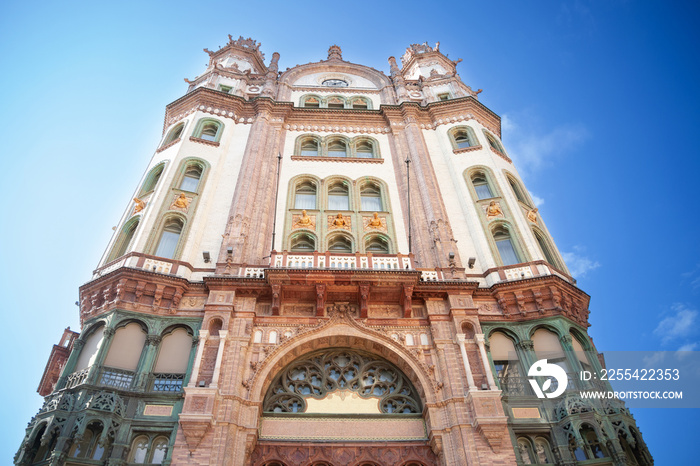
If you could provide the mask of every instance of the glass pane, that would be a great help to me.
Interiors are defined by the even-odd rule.
[[[199,177],[195,177],[190,175],[185,175],[181,183],[180,188],[182,190],[192,192],[196,192],[198,185],[199,181]]]
[[[378,212],[382,211],[381,198],[377,196],[361,196],[361,210],[366,211]]]
[[[488,184],[483,183],[485,184],[475,184],[474,187],[476,191],[478,199],[486,199],[494,197],[488,185]]]
[[[343,149],[332,149],[334,150],[329,149],[328,153],[329,157],[346,157],[346,151]]]
[[[505,238],[507,239],[497,240],[496,243],[502,261],[504,265],[511,265],[519,263],[520,261],[517,255],[510,238]]]
[[[301,155],[304,156],[318,156],[318,150],[316,149],[302,149],[301,151]]]
[[[167,443],[164,441],[158,441],[154,447],[153,457],[151,463],[152,464],[161,464],[165,458],[167,451]]]
[[[180,233],[178,232],[163,231],[158,247],[155,254],[157,256],[165,258],[173,258],[180,237]]]
[[[464,136],[460,136],[462,137],[458,137],[456,141],[457,143],[458,148],[466,148],[471,147],[471,144],[468,138]]]
[[[147,452],[147,446],[146,441],[140,441],[133,447],[135,448],[134,452],[133,461],[134,463],[141,464],[145,463]]]
[[[200,138],[206,140],[211,141],[215,141],[218,129],[217,125],[209,124],[203,127],[202,130]]]
[[[316,205],[316,194],[296,194],[295,200],[295,204],[294,209],[315,209]]]
[[[349,200],[347,195],[329,195],[329,210],[349,210]]]

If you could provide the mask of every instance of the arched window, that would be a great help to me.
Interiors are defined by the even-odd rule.
[[[103,429],[102,424],[98,422],[94,422],[87,426],[82,436],[79,440],[74,441],[69,451],[68,457],[79,458],[85,458],[95,460],[102,460],[105,452],[105,445],[100,444],[99,442]]]
[[[301,100],[303,100],[302,106],[308,108],[320,108],[320,100],[318,97],[314,96],[307,96]]]
[[[151,448],[151,464],[162,464],[165,459],[167,452],[169,441],[167,438],[161,436],[156,438],[152,443]]]
[[[355,109],[368,109],[369,107],[369,103],[367,99],[359,97],[352,99],[352,108]]]
[[[382,205],[381,188],[375,183],[369,182],[362,185],[361,190],[361,210],[371,212],[380,212],[384,210]]]
[[[299,184],[298,184],[295,190],[295,194],[294,209],[303,209],[312,210],[316,209],[316,184],[310,181],[305,181]]]
[[[343,98],[335,96],[327,98],[327,107],[330,109],[343,109],[345,106],[345,102]]]
[[[493,198],[494,196],[493,192],[489,184],[488,179],[484,173],[479,172],[473,174],[471,178],[472,183],[477,195],[478,200]]]
[[[157,256],[168,259],[174,258],[180,238],[184,224],[183,220],[178,217],[170,217],[165,221],[154,256]]]
[[[316,250],[316,241],[314,236],[310,234],[306,233],[301,233],[293,236],[291,240],[291,248],[290,248],[292,252],[312,252]]]
[[[531,203],[527,199],[524,188],[520,184],[516,179],[509,174],[506,174],[506,177],[513,192],[517,200],[526,205],[531,207]]]
[[[501,154],[505,154],[505,152],[501,144],[496,137],[485,130],[483,130],[483,132],[487,139],[491,148],[495,151]]]
[[[100,385],[109,386],[121,389],[129,389],[133,380],[139,362],[146,338],[146,333],[140,324],[135,322],[131,322],[125,326],[117,329],[113,338],[104,362],[102,375],[100,381]]]
[[[370,253],[389,254],[389,247],[388,240],[384,237],[380,235],[373,235],[368,237],[365,241],[365,248],[366,252]]]
[[[98,351],[104,338],[104,325],[101,324],[92,330],[85,340],[83,347],[80,351],[74,370],[74,372],[78,372],[91,366],[95,363]]]
[[[265,397],[262,411],[270,413],[310,413],[367,414],[406,414],[422,412],[422,403],[410,380],[393,364],[373,354],[347,348],[321,350],[302,356],[289,364],[276,375]],[[352,391],[354,396],[333,397],[336,391]]]
[[[124,255],[127,251],[135,234],[135,232],[139,224],[139,218],[137,217],[127,222],[123,227],[117,239],[114,244],[112,251],[109,255],[106,262],[110,262]]]
[[[514,244],[509,231],[505,226],[498,226],[493,231],[493,236],[502,264],[505,266],[517,264],[523,262],[517,251]]]
[[[153,391],[178,392],[182,391],[183,382],[189,362],[192,345],[192,336],[183,328],[177,328],[165,336],[162,340],[154,369],[154,378]]]
[[[493,332],[489,338],[490,352],[497,378],[502,390],[506,393],[510,393],[514,390],[520,387],[521,379],[520,381],[521,373],[519,367],[519,360],[512,340],[501,332]]]
[[[131,453],[129,461],[133,463],[140,464],[146,463],[148,452],[148,437],[144,436],[139,436],[134,439],[131,446]]]
[[[328,208],[331,210],[350,210],[349,197],[349,189],[346,182],[340,181],[330,184],[328,191]]]
[[[191,192],[196,192],[202,175],[203,169],[201,165],[194,163],[190,163],[187,167],[179,187],[180,190]]]
[[[550,264],[557,268],[561,268],[561,265],[554,254],[548,242],[545,238],[543,233],[537,230],[533,229],[533,233],[540,249],[546,261]]]
[[[472,128],[467,126],[460,126],[452,129],[449,133],[451,140],[454,149],[463,149],[478,146],[478,142]]]
[[[570,372],[565,353],[561,345],[558,335],[551,331],[540,327],[532,336],[532,338],[534,349],[537,359],[547,359],[549,364],[556,364],[563,368],[565,372],[569,373]],[[557,382],[553,379],[552,386]]]
[[[358,158],[375,158],[375,146],[373,142],[369,140],[364,139],[357,142],[355,148],[355,156]]]
[[[581,437],[584,441],[586,445],[586,456],[590,459],[604,458],[609,456],[605,447],[599,440],[595,430],[591,426],[584,424],[579,431]]]
[[[212,142],[219,142],[223,129],[223,125],[220,121],[213,119],[203,119],[198,122],[194,132],[193,137],[201,139]]]
[[[145,180],[137,196],[139,198],[144,196],[148,194],[154,190],[163,172],[165,165],[164,163],[160,163],[150,171]]]
[[[162,147],[166,146],[179,139],[181,136],[184,129],[185,123],[181,122],[171,129],[168,133],[161,146]]]
[[[351,239],[344,235],[338,234],[330,238],[328,242],[328,251],[335,253],[352,253],[352,243]]]
[[[590,372],[593,370],[592,366],[587,354],[578,338],[572,333],[569,334],[572,340],[572,345],[576,356],[583,369]]]
[[[305,156],[319,156],[319,145],[317,139],[309,138],[302,141],[300,149],[300,155]]]
[[[331,139],[328,143],[328,157],[347,157],[347,145],[345,141],[341,139]]]

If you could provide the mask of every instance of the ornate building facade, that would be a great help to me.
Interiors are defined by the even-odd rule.
[[[166,106],[163,137],[91,280],[80,288],[81,334],[68,331],[54,348],[39,390],[46,402],[29,424],[14,464],[88,465],[104,464],[405,466],[546,464],[649,465],[654,463],[629,411],[619,402],[581,399],[579,392],[607,387],[578,379],[580,369],[600,370],[602,361],[587,334],[589,296],[577,287],[501,141],[500,120],[456,74],[456,62],[428,44],[412,44],[399,61],[389,57],[390,74],[343,60],[340,47],[331,46],[327,59],[279,71],[277,52],[268,63],[255,40],[229,37],[228,45],[209,54],[208,69],[189,83],[188,93]],[[545,357],[569,373],[568,390],[559,398],[537,399],[527,378],[528,367]]]

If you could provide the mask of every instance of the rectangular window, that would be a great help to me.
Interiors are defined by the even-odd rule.
[[[296,194],[294,209],[304,209],[311,210],[316,208],[316,194]]]
[[[232,89],[232,87],[230,86],[220,85],[219,88],[220,91],[226,93],[230,93],[230,92]]]
[[[492,198],[493,196],[488,185],[489,184],[475,184],[474,187],[477,194],[477,196],[479,200]]]
[[[361,209],[364,211],[378,212],[382,211],[381,198],[377,196],[361,196]]]
[[[440,101],[444,101],[449,100],[450,96],[450,94],[448,93],[440,93],[442,94],[438,94],[438,98]]]
[[[329,198],[329,210],[349,210],[349,200],[347,195],[329,195],[328,200]]]

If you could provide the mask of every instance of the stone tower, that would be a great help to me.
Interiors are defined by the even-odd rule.
[[[267,62],[256,40],[230,37],[226,46],[209,54],[208,69],[188,83],[187,93],[167,106],[162,138],[91,280],[80,288],[81,334],[66,331],[53,351],[39,389],[46,402],[29,424],[15,464],[342,465],[413,465],[573,464],[649,465],[654,463],[629,411],[619,402],[581,399],[580,392],[608,387],[578,379],[579,370],[601,370],[601,361],[587,333],[589,296],[577,287],[501,141],[501,121],[458,76],[455,62],[429,44],[412,44],[399,61],[389,57],[390,74],[344,60],[339,46],[330,46],[327,59],[279,71],[277,52]],[[568,373],[567,390],[558,398],[538,399],[526,375],[531,365],[545,358]]]

